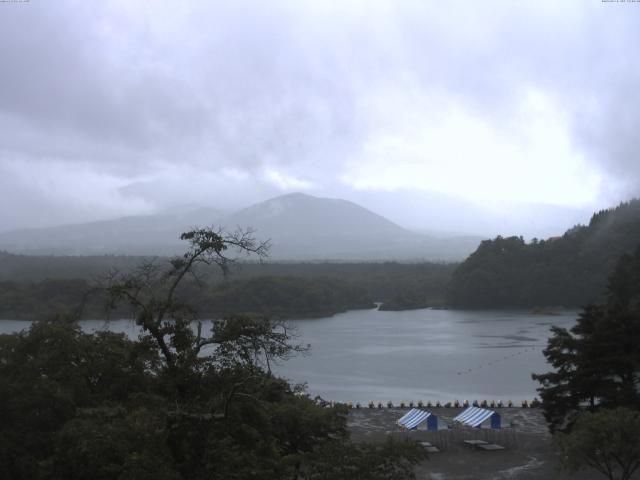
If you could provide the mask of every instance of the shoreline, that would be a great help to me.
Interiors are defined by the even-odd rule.
[[[449,410],[454,409],[462,410],[471,407],[477,407],[494,410],[501,409],[516,409],[520,408],[524,409],[539,408],[541,405],[536,396],[530,400],[524,399],[514,402],[510,400],[506,402],[499,400],[486,400],[470,402],[460,402],[456,400],[452,402],[421,402],[399,402],[395,405],[392,401],[384,402],[374,401],[364,402],[323,401],[329,405],[344,405],[350,410],[393,410],[409,410],[414,408],[421,409]]]
[[[558,459],[552,443],[552,439],[540,408],[513,408],[496,408],[502,417],[502,429],[455,427],[451,430],[446,427],[464,408],[434,409],[432,413],[438,416],[439,430],[432,432],[424,430],[406,430],[394,423],[408,411],[400,408],[368,409],[350,409],[347,416],[347,428],[352,439],[357,442],[382,442],[389,438],[419,442],[426,441],[438,448],[439,452],[429,454],[429,458],[415,466],[416,480],[480,480],[484,479],[499,480],[597,480],[602,478],[598,472],[587,470],[570,475],[558,470]],[[484,451],[470,446],[464,442],[469,439],[486,441],[505,447],[503,451]]]

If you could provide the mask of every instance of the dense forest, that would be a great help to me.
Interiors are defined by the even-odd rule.
[[[567,231],[563,236],[544,240],[533,239],[529,244],[521,237],[500,237],[482,242],[476,251],[456,269],[452,276],[448,299],[451,306],[462,308],[491,308],[551,306],[575,307],[603,301],[607,278],[621,255],[633,252],[640,242],[640,200],[636,199],[612,209],[604,210],[594,214],[587,226],[577,226]]]
[[[384,308],[396,309],[443,305],[446,295],[446,288],[455,264],[422,263],[418,264],[386,263],[248,263],[235,264],[226,278],[214,269],[203,267],[200,272],[207,286],[201,289],[194,281],[186,282],[181,287],[184,293],[203,315],[213,317],[236,313],[253,313],[285,318],[325,316],[351,309],[372,308],[375,302],[384,302]],[[104,314],[104,301],[96,294],[85,296],[110,270],[129,271],[140,263],[151,259],[140,257],[112,256],[70,257],[16,255],[0,252],[0,318],[25,319],[39,318],[52,311],[74,311],[84,301],[83,318],[101,318]]]
[[[179,289],[180,295],[187,300],[203,315],[209,318],[218,318],[234,314],[249,314],[264,315],[276,318],[311,317],[330,315],[351,309],[374,308],[373,300],[365,290],[339,280],[326,278],[304,279],[293,277],[256,277],[244,280],[231,280],[204,287],[193,281],[186,281]],[[32,283],[6,281],[0,282],[0,318],[29,320],[44,318],[51,312],[79,313],[84,318],[104,318],[106,303],[103,292],[89,281],[82,279],[64,280],[48,280]],[[116,309],[111,315],[130,316],[131,312],[125,309]]]
[[[339,279],[351,285],[364,289],[374,301],[383,303],[382,309],[397,310],[414,308],[439,307],[446,303],[447,287],[453,272],[458,265],[454,263],[432,263],[428,262],[416,263],[382,262],[380,263],[275,263],[244,265],[233,275],[238,278],[257,276],[288,276],[313,279],[318,278],[330,278]]]

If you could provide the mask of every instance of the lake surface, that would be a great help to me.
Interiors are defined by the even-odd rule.
[[[574,311],[552,316],[536,315],[527,312],[432,310],[425,309],[399,312],[385,312],[374,310],[352,311],[326,318],[290,321],[297,326],[300,343],[311,344],[310,355],[294,358],[276,367],[277,373],[296,383],[307,382],[309,393],[331,400],[359,402],[380,401],[445,401],[483,399],[519,402],[536,396],[537,383],[531,380],[531,372],[541,373],[550,370],[542,353],[548,337],[551,324],[570,328],[577,316]],[[106,325],[104,321],[81,321],[83,329],[90,331],[108,328],[136,338],[138,329],[129,320],[115,320]],[[8,333],[29,327],[27,322],[0,319],[0,333]]]
[[[443,401],[487,399],[520,401],[535,398],[538,384],[531,379],[531,372],[542,373],[550,369],[542,353],[548,339],[551,324],[570,328],[577,317],[576,312],[565,312],[561,315],[547,316],[521,312],[489,311],[421,310],[397,312],[363,310],[344,313],[329,318],[296,321],[300,335],[299,342],[311,344],[311,356],[291,359],[277,369],[281,375],[295,382],[308,382],[309,393],[333,400],[360,402],[379,401]]]

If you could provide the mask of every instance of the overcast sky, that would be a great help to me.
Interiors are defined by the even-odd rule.
[[[587,219],[591,211],[613,205],[640,193],[640,3],[589,1],[335,1],[235,1],[33,0],[23,3],[0,3],[0,230],[151,212],[177,205],[206,204],[229,210],[291,191],[351,199],[412,228],[498,234],[550,235]]]

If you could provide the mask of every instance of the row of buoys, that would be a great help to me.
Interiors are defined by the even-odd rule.
[[[391,400],[385,403],[371,401],[365,406],[370,409],[397,408],[403,409],[406,408],[467,408],[471,406],[483,408],[514,408],[518,406],[510,400],[504,403],[500,400],[496,401],[488,401],[484,400],[479,403],[477,400],[470,403],[466,400],[462,402],[457,401],[442,403],[438,401],[434,403],[430,401],[425,403],[421,401],[415,402],[401,402],[395,405]],[[337,402],[326,402],[325,405],[329,407],[341,404],[345,405],[350,409],[354,408],[357,409],[366,408],[359,402],[349,402],[345,403]],[[536,397],[531,401],[523,400],[518,407],[525,408],[535,408],[541,405],[540,401]]]
[[[518,356],[530,351],[534,351],[536,348],[535,346],[523,349],[522,349],[510,355],[507,355],[499,359],[494,360],[485,364],[479,365],[475,368],[480,369],[486,366],[490,366]],[[475,369],[469,367],[468,369],[462,370],[457,372],[457,375],[466,375],[470,373]]]

